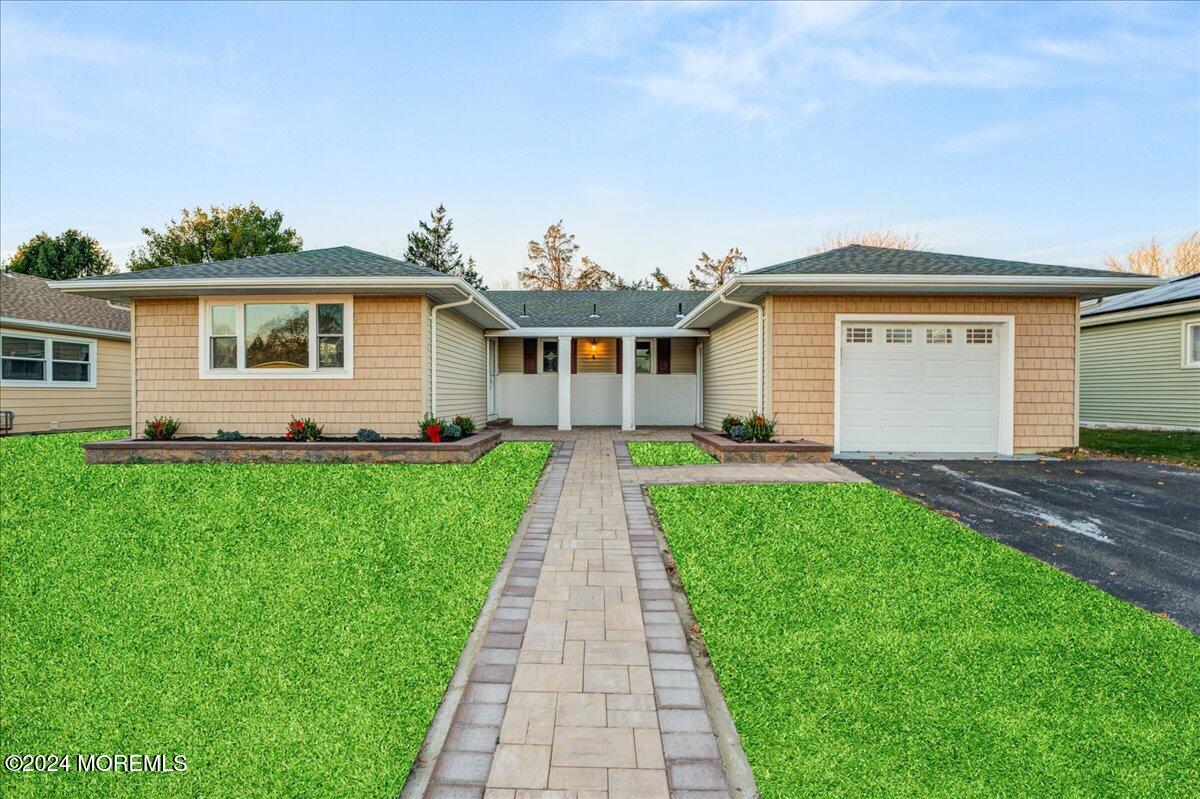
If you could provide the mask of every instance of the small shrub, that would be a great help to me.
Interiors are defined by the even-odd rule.
[[[419,422],[419,437],[424,441],[430,441],[437,442],[441,440],[442,434],[446,426],[445,420],[427,413]]]
[[[743,417],[742,424],[750,441],[767,442],[772,440],[776,422],[772,419],[768,419],[756,411],[752,411]]]
[[[238,431],[234,430],[230,431],[226,431],[219,428],[214,438],[219,441],[235,441],[243,438],[242,434]]]
[[[460,428],[463,436],[470,435],[476,432],[476,424],[472,417],[468,416],[456,416],[452,422]]]
[[[355,439],[360,442],[377,442],[383,438],[379,433],[372,429],[367,428],[363,428],[358,430],[355,436]]]
[[[173,438],[179,427],[179,421],[171,417],[157,417],[146,422],[143,434],[147,439],[158,440],[165,440]]]
[[[728,436],[731,435],[731,428],[742,425],[742,420],[738,417],[731,415],[727,415],[722,422],[721,428],[724,434]]]
[[[309,418],[298,419],[293,417],[287,427],[285,436],[288,440],[297,441],[315,441],[321,439],[323,432],[323,427],[317,424],[313,419]]]
[[[463,434],[461,427],[453,422],[451,422],[446,424],[443,430],[443,434],[446,439],[452,441],[461,438]]]
[[[749,440],[749,434],[745,426],[739,424],[731,427],[729,431],[729,437],[736,442],[744,442]]]

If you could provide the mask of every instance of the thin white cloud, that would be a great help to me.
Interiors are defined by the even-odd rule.
[[[1167,57],[1187,69],[1196,63],[1194,36],[1132,18],[1118,18],[1104,25],[1142,26],[1137,31],[1113,27],[1091,37],[1024,39],[1014,25],[1005,30],[1006,17],[990,8],[870,3],[790,3],[730,6],[717,13],[713,7],[688,7],[686,16],[679,6],[589,6],[570,16],[555,38],[560,52],[569,55],[603,55],[621,74],[607,74],[603,79],[639,88],[650,99],[678,108],[744,120],[794,118],[799,108],[810,114],[835,101],[847,86],[943,87],[1000,90],[1061,85],[1093,78],[1085,67],[1109,64],[1151,75],[1145,67]],[[991,137],[1013,136],[1014,130],[991,131]]]
[[[943,142],[937,149],[947,153],[962,153],[974,151],[995,144],[1025,138],[1034,132],[1034,128],[1026,124],[1014,123],[1005,123],[986,126],[960,135]]]

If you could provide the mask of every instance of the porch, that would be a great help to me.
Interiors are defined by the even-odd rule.
[[[703,419],[702,364],[703,337],[688,331],[667,330],[648,335],[640,331],[614,337],[611,330],[581,331],[584,335],[531,335],[529,330],[511,331],[517,335],[494,334],[488,337],[488,418],[511,418],[515,426],[552,426],[564,432],[575,426],[618,426],[629,432],[641,425],[691,427]]]

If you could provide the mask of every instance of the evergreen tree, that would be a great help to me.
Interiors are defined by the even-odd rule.
[[[431,213],[429,222],[419,221],[418,229],[408,234],[408,244],[404,259],[450,275],[461,277],[469,284],[479,290],[486,290],[486,286],[478,272],[473,257],[464,262],[458,246],[452,239],[453,223],[442,203]]]

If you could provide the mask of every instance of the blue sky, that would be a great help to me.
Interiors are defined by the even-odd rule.
[[[440,201],[448,205],[461,243],[493,286],[522,266],[526,242],[561,217],[589,256],[624,276],[638,277],[658,267],[681,278],[700,252],[740,246],[755,268],[802,255],[826,233],[885,227],[923,234],[940,251],[1090,266],[1151,236],[1170,241],[1200,224],[1200,4],[658,4],[103,5],[2,3],[0,7],[0,249],[6,254],[37,231],[78,227],[98,237],[122,264],[144,225],[160,226],[185,206],[253,201],[282,211],[310,248],[343,244],[400,255],[408,231]]]

